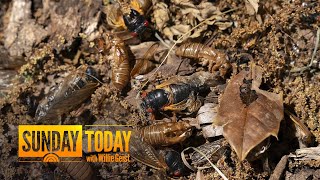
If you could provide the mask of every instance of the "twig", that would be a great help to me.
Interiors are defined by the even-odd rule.
[[[161,38],[157,32],[155,32],[155,36],[162,44],[168,48],[170,48],[169,44],[167,43]]]
[[[307,144],[311,144],[312,140],[312,133],[310,131],[303,122],[300,121],[299,118],[292,113],[286,109],[284,111],[290,118],[301,131],[302,134],[302,138],[301,138],[303,142]]]
[[[270,180],[277,180],[281,179],[281,177],[283,173],[283,172],[286,167],[288,160],[288,155],[284,155],[278,163],[272,174],[269,179]]]

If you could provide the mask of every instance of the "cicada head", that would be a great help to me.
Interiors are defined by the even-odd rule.
[[[186,174],[187,170],[181,158],[181,154],[176,151],[172,150],[167,150],[165,156],[165,161],[168,167],[167,172],[171,177],[178,177],[182,176]]]
[[[124,14],[123,17],[125,24],[129,31],[132,32],[132,35],[135,36],[143,34],[144,32],[147,28],[149,24],[148,22],[143,15],[142,15],[137,11],[133,9],[132,8],[129,14]]]

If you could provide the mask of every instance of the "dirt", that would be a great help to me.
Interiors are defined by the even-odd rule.
[[[146,82],[135,78],[121,91],[115,89],[111,83],[113,54],[111,50],[99,51],[97,39],[104,37],[106,32],[116,33],[125,29],[120,30],[108,25],[106,6],[112,6],[104,1],[67,1],[14,0],[14,1],[0,1],[0,44],[1,48],[0,61],[0,71],[7,71],[6,63],[10,63],[18,75],[6,88],[0,88],[0,179],[36,178],[51,179],[70,179],[71,177],[52,164],[40,163],[19,163],[17,154],[18,142],[18,124],[35,124],[35,112],[40,101],[69,74],[81,65],[86,64],[91,65],[98,73],[102,83],[85,103],[85,111],[78,117],[68,113],[63,117],[65,124],[91,124],[97,120],[105,118],[112,118],[124,124],[133,124],[139,127],[152,123],[140,113],[139,100],[135,100],[139,87]],[[170,45],[182,35],[205,19],[215,15],[213,19],[192,31],[181,40],[185,42],[195,42],[202,43],[225,52],[232,67],[224,77],[216,73],[223,85],[242,69],[249,67],[249,62],[263,67],[263,78],[262,89],[274,93],[283,92],[284,107],[297,116],[308,128],[314,136],[311,146],[317,146],[320,140],[320,61],[319,63],[320,51],[316,49],[317,31],[320,25],[320,4],[316,1],[280,1],[274,0],[259,2],[257,8],[242,1],[203,1],[214,7],[207,11],[200,5],[201,1],[185,1],[178,3],[174,1],[154,1],[153,5],[145,15],[163,40]],[[286,115],[279,130],[278,140],[271,137],[271,144],[267,152],[252,160],[239,161],[235,152],[228,146],[215,165],[230,179],[268,179],[282,156],[295,152],[299,148],[299,141],[295,134],[294,124]],[[149,80],[144,90],[149,91],[161,82],[175,75],[190,75],[197,71],[207,71],[208,67],[199,65],[194,60],[176,57],[172,51],[170,57],[157,71],[155,69],[142,77]],[[134,160],[131,164],[121,164],[91,163],[97,176],[103,179],[116,179],[163,178],[163,174]],[[296,161],[290,158],[283,174],[285,179],[319,179],[319,161]],[[129,51],[131,68],[135,62],[136,57],[141,57],[149,45],[142,41],[158,41],[153,38],[140,40],[135,37],[132,45],[126,40]],[[198,146],[202,143],[215,141],[217,137],[205,140],[194,135],[180,145],[171,146],[178,152],[189,146]],[[211,167],[203,171],[205,179],[222,179]],[[158,68],[163,58],[163,51],[157,53],[153,61]],[[194,179],[197,173],[192,171],[179,179]],[[170,18],[166,24],[160,18],[159,14],[164,13],[163,18]],[[153,7],[162,7],[155,16]],[[220,98],[223,93],[223,89],[216,93]],[[159,115],[156,120],[161,120],[166,115]],[[146,48],[139,53],[139,47]],[[22,58],[25,65],[19,64]],[[184,114],[177,118],[186,118]],[[193,134],[202,134],[200,130]],[[162,49],[167,49],[161,42]],[[309,62],[314,55],[313,62]],[[188,117],[195,118],[195,114]]]

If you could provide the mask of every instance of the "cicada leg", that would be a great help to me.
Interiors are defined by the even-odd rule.
[[[167,144],[176,144],[181,142],[185,140],[188,136],[186,136],[186,133],[183,133],[182,135],[174,137],[167,137],[166,140]]]
[[[200,99],[198,98],[194,99],[194,100],[189,102],[188,108],[188,112],[192,114],[193,113],[197,111],[201,107],[202,103]]]
[[[88,110],[89,103],[85,103],[81,105],[82,106],[77,109],[77,110],[70,112],[70,115],[73,117],[77,117],[84,113],[87,109]]]
[[[219,68],[219,72],[222,77],[223,77],[227,74],[228,70],[232,67],[230,63],[226,63],[222,64],[223,65]]]
[[[224,63],[222,59],[219,59],[219,60],[215,62],[215,63],[212,67],[212,68],[208,70],[211,72],[213,72],[219,69],[222,65]],[[213,63],[213,61],[209,62],[212,63]]]
[[[166,125],[165,132],[166,142],[169,144],[175,144],[183,141],[188,137],[191,135],[191,131],[192,127],[189,123],[190,122],[172,122],[174,123],[169,123]]]

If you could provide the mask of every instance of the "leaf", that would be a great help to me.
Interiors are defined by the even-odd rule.
[[[170,19],[169,15],[170,13],[168,7],[168,5],[162,2],[159,2],[155,4],[154,8],[154,12],[153,12],[155,24],[158,30],[162,30]]]
[[[258,12],[259,4],[258,5],[259,1],[260,0],[246,0],[245,3],[246,9],[249,15],[253,15]]]
[[[203,173],[199,168],[197,171],[196,178],[196,180],[205,180]]]
[[[218,7],[214,6],[211,2],[206,2],[202,1],[197,7],[199,10],[200,8],[201,17],[205,18],[204,19],[208,18],[213,15],[217,15],[222,13],[221,12]]]
[[[197,114],[196,120],[194,122],[194,126],[198,128],[198,129],[202,129],[202,133],[205,138],[220,136],[222,135],[222,132],[223,130],[221,126],[212,126],[212,119],[216,119],[215,118],[217,114],[217,105],[212,103],[206,103],[200,108]]]
[[[173,36],[180,36],[186,33],[188,33],[188,31],[192,28],[188,25],[178,24],[180,25],[176,25],[169,27],[165,27],[163,30],[164,35],[169,38],[169,40],[173,41]],[[186,37],[184,39],[188,38],[187,34]],[[182,39],[181,42],[183,41]]]
[[[237,75],[232,78],[227,86],[220,103],[217,116],[213,124],[218,125],[223,125],[223,134],[231,146],[236,152],[240,160],[244,160],[250,151],[253,148],[271,135],[277,137],[281,121],[283,118],[283,100],[282,93],[278,94],[265,91],[258,88],[261,83],[261,71],[259,67],[253,67],[251,72],[243,70]],[[244,98],[243,93],[239,91],[245,83],[244,83],[249,76],[253,77],[252,86],[249,90],[256,95],[250,94]]]

